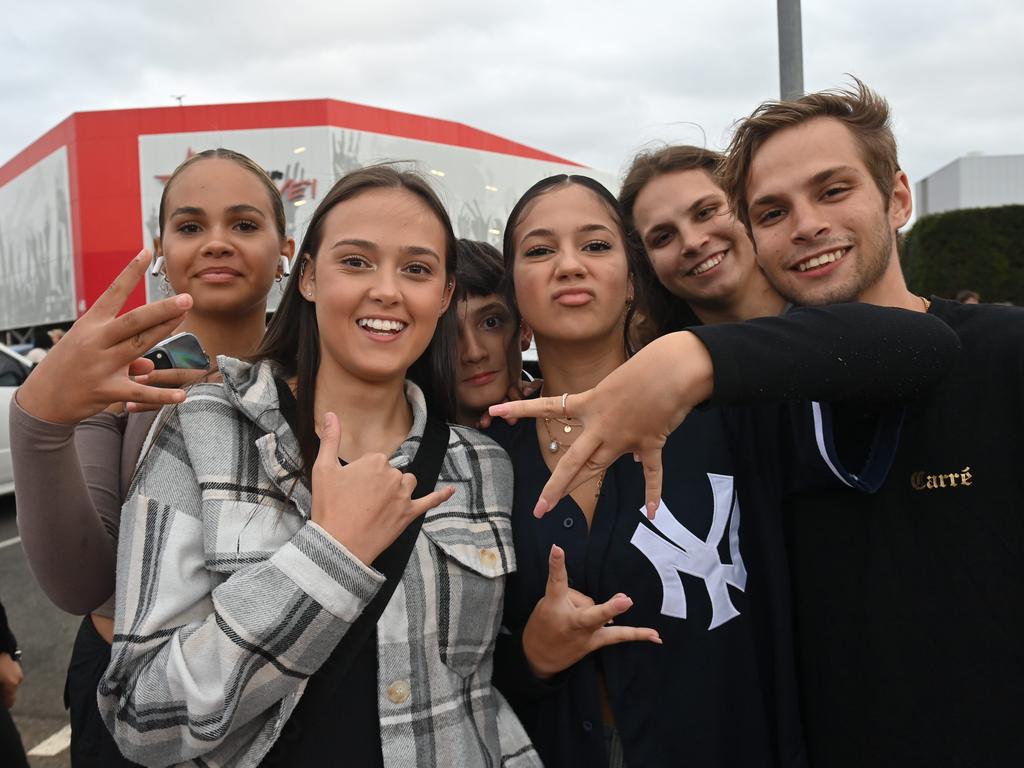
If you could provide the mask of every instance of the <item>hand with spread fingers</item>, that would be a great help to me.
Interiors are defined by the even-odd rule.
[[[31,415],[46,421],[63,424],[75,424],[115,403],[132,402],[159,406],[180,402],[185,398],[184,390],[155,387],[131,379],[152,372],[153,363],[140,357],[152,346],[166,337],[180,324],[184,315],[192,305],[191,295],[182,294],[137,308],[119,316],[130,294],[143,277],[150,262],[149,251],[141,251],[127,266],[87,312],[82,316],[32,372],[16,394],[18,404]]]
[[[511,420],[526,417],[555,419],[570,418],[581,420],[585,431],[561,457],[534,509],[534,516],[542,517],[562,498],[581,484],[601,475],[619,456],[630,453],[643,464],[646,489],[645,493],[648,516],[652,518],[659,505],[662,477],[661,450],[668,437],[682,422],[691,409],[711,396],[713,389],[713,365],[708,351],[695,335],[684,331],[666,335],[652,342],[590,390],[575,394],[501,403],[488,409],[491,415]]]
[[[414,519],[451,498],[455,489],[450,486],[430,493],[418,499],[411,499],[417,480],[413,473],[403,473],[389,464],[388,457],[381,453],[366,454],[342,467],[338,460],[341,431],[337,416],[330,412],[325,414],[319,452],[312,468],[312,508],[311,519],[365,564],[369,565],[396,540]]]
[[[624,642],[645,641],[662,644],[659,634],[655,629],[609,625],[615,618],[634,605],[629,597],[620,593],[598,606],[589,597],[569,588],[564,553],[557,545],[553,545],[549,557],[549,575],[544,597],[537,603],[523,631],[523,649],[532,670],[540,679],[546,679],[571,666],[590,653],[603,647]]]

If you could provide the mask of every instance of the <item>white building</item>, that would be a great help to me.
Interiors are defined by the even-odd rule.
[[[917,182],[915,192],[915,211],[919,217],[945,211],[969,208],[992,207],[1014,204],[1024,204],[1024,155],[1007,155],[989,156],[978,154],[971,154],[953,161],[937,171]]]

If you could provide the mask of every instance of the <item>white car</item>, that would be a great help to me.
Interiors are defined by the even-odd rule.
[[[3,344],[0,344],[0,495],[11,493],[14,489],[10,447],[9,422],[8,415],[11,401],[17,388],[27,377],[32,366],[31,361]]]

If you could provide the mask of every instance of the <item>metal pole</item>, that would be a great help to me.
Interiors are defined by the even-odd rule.
[[[777,0],[780,83],[780,95],[783,100],[796,99],[804,93],[803,79],[802,42],[800,0]]]

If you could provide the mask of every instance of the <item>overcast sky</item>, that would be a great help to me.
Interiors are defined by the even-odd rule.
[[[713,2],[570,0],[497,2],[354,0],[328,2],[92,0],[0,0],[0,165],[73,111],[173,105],[172,94],[184,94],[184,104],[329,97],[458,121],[619,175],[633,153],[655,141],[696,143],[722,149],[733,121],[778,92],[776,4],[773,0],[717,0]],[[1024,4],[1013,0],[803,0],[804,86],[810,91],[842,84],[846,72],[855,73],[891,101],[902,163],[914,182],[966,152],[1024,153]]]

